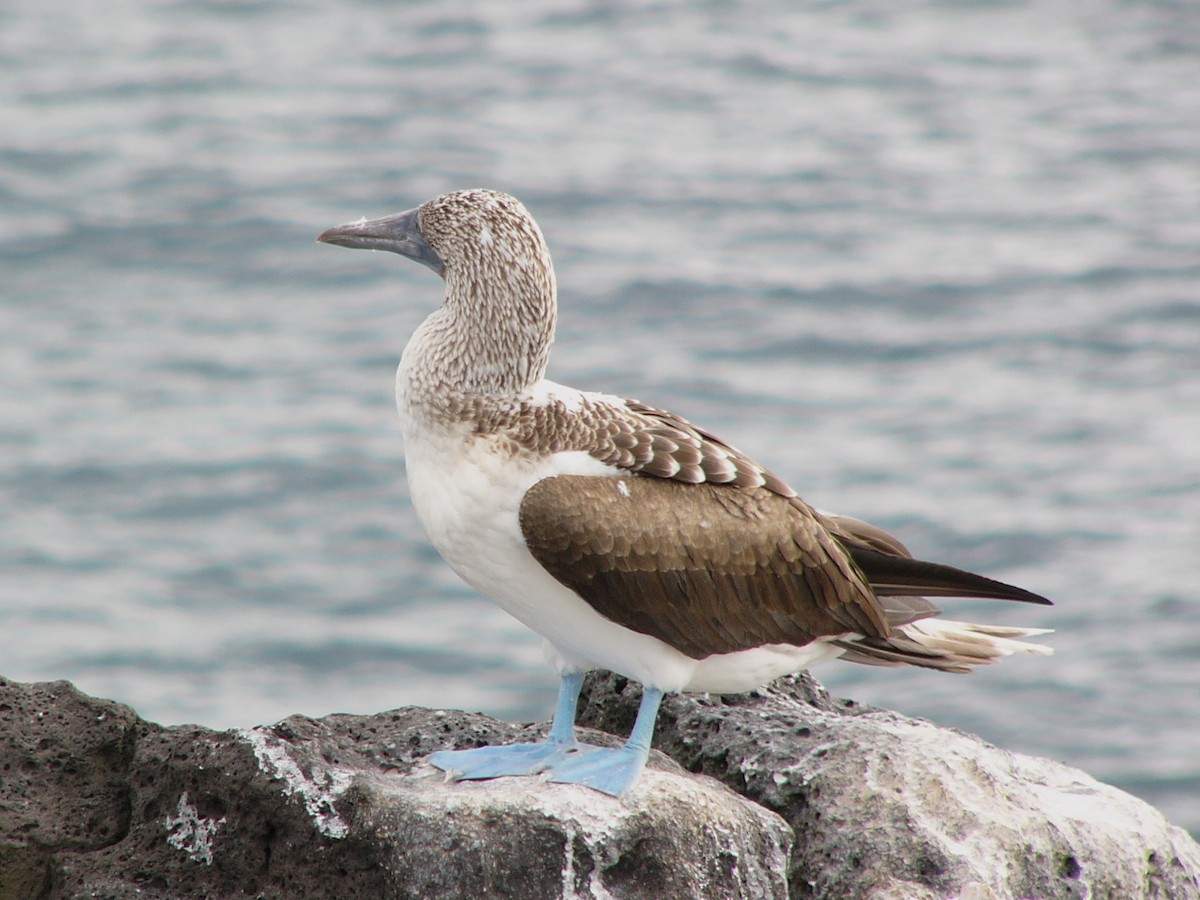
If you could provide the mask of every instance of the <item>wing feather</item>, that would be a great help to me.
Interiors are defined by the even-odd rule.
[[[605,616],[637,631],[655,636],[696,659],[778,642],[802,646],[818,637],[850,635],[890,652],[912,655],[909,648],[891,644],[894,630],[941,612],[923,596],[971,596],[1049,603],[1036,594],[947,566],[916,560],[898,539],[878,527],[854,518],[819,513],[804,503],[784,481],[740,451],[677,415],[641,403],[597,396],[583,400],[586,415],[577,415],[564,403],[532,407],[531,415],[545,417],[517,443],[544,453],[578,449],[631,475],[626,478],[558,476],[541,480],[527,492],[520,510],[521,529],[531,553],[551,574]]]
[[[859,633],[882,638],[890,634],[886,614],[847,552],[826,534],[814,513],[764,488],[739,489],[645,477],[619,479],[558,475],[538,482],[527,492],[520,509],[521,529],[530,552],[550,573],[606,617],[636,631],[653,635],[696,659],[773,643],[803,645],[820,636]]]

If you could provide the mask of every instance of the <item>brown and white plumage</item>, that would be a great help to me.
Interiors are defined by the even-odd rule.
[[[544,378],[558,307],[549,251],[535,222],[516,199],[494,191],[472,190],[440,196],[405,214],[329,229],[320,241],[398,252],[434,268],[446,281],[445,303],[419,327],[402,356],[396,386],[412,500],[431,541],[460,575],[547,639],[560,672],[605,667],[659,690],[740,691],[832,656],[883,665],[908,664],[961,672],[1017,651],[1050,652],[1020,639],[1039,631],[941,622],[927,596],[981,597],[1047,603],[1036,594],[949,567],[915,560],[894,536],[859,520],[818,513],[773,473],[719,438],[678,416],[631,400],[564,387]]]

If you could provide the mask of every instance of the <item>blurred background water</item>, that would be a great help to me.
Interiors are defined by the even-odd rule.
[[[556,685],[536,639],[457,581],[426,545],[407,501],[391,374],[408,334],[441,298],[430,272],[387,255],[341,252],[312,242],[327,225],[407,208],[448,189],[484,185],[516,193],[539,219],[556,257],[563,311],[551,377],[577,386],[629,394],[692,417],[772,467],[817,506],[867,518],[897,532],[918,554],[979,570],[1052,596],[1054,609],[947,602],[954,616],[1056,628],[1054,658],[1020,658],[967,678],[831,664],[816,673],[837,693],[974,731],[1007,748],[1058,758],[1155,802],[1175,822],[1200,832],[1200,5],[1188,2],[653,2],[649,0],[385,3],[14,0],[0,7],[0,629],[0,673],[21,680],[65,678],[161,722],[243,727],[297,713],[370,712],[407,704],[467,707],[518,720],[547,719]]]

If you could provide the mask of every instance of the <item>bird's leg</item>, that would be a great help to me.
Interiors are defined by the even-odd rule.
[[[427,757],[430,763],[446,772],[449,780],[474,780],[516,775],[534,775],[551,768],[556,762],[581,749],[592,749],[577,742],[574,735],[574,722],[584,673],[574,672],[563,675],[550,731],[545,742],[482,747],[468,750],[440,751]]]
[[[582,672],[573,672],[562,675],[551,728],[547,737],[547,743],[555,743],[565,746],[570,746],[576,743],[574,728],[577,711],[578,701],[581,691],[584,677]]]
[[[661,690],[644,686],[642,699],[634,727],[626,743],[618,748],[603,748],[579,744],[578,749],[546,767],[548,781],[584,785],[616,797],[624,795],[636,784],[648,757],[657,714],[663,695]]]

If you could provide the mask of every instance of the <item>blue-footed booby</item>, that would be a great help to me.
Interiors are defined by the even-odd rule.
[[[557,315],[556,281],[549,251],[539,227],[521,203],[504,193],[476,188],[445,194],[403,213],[329,228],[317,240],[341,246],[392,251],[425,264],[445,280],[445,301],[417,328],[402,355],[395,384],[412,503],[433,546],[463,579],[540,635],[562,679],[553,721],[546,742],[433,753],[429,760],[455,779],[540,774],[549,781],[582,784],[618,797],[635,785],[647,759],[659,704],[665,691],[741,692],[834,657],[876,665],[910,665],[961,673],[1016,652],[1049,653],[1049,648],[1023,640],[1044,630],[944,621],[929,597],[981,597],[1049,604],[1035,593],[941,564],[916,560],[897,538],[863,521],[816,511],[779,477],[712,433],[670,412],[617,396],[576,390],[545,378]],[[596,668],[608,669],[642,684],[643,699],[630,738],[618,749],[577,742],[573,723],[584,672]]]

